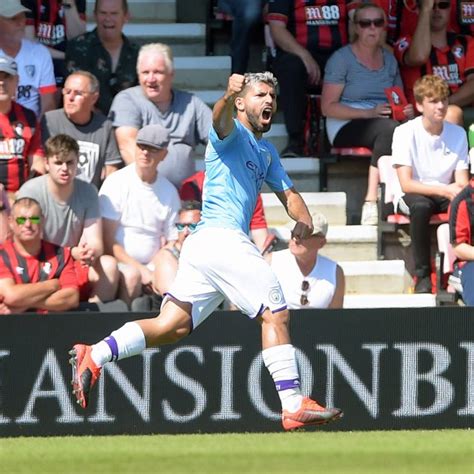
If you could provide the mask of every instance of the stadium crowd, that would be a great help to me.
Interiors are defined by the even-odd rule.
[[[207,145],[213,112],[197,95],[175,88],[172,48],[159,42],[140,46],[122,33],[129,16],[127,0],[97,0],[94,7],[95,30],[86,33],[85,0],[36,1],[2,0],[0,6],[0,158],[0,312],[59,311],[103,306],[118,299],[131,310],[157,309],[175,276],[182,245],[198,223],[204,174],[196,171],[194,153],[198,144]],[[474,211],[472,183],[468,186],[468,143],[466,130],[474,118],[474,45],[472,19],[454,0],[422,0],[414,2],[340,0],[324,1],[269,0],[248,17],[232,1],[221,2],[233,16],[232,71],[241,75],[247,72],[250,31],[256,23],[267,22],[276,48],[272,66],[280,84],[279,97],[289,138],[282,157],[303,156],[308,148],[305,143],[307,93],[320,93],[329,141],[336,146],[364,146],[373,151],[361,224],[378,225],[380,219],[377,202],[378,158],[391,154],[400,184],[394,207],[409,216],[416,267],[415,292],[432,292],[428,223],[432,214],[445,211],[455,202],[451,224],[458,271],[464,274],[466,288],[472,288],[471,270]],[[252,239],[277,274],[291,308],[344,306],[344,274],[339,264],[317,253],[326,244],[327,220],[320,214],[313,215],[314,233],[302,242],[290,242],[287,249],[275,253],[269,247],[275,238],[268,229],[260,198],[249,227]],[[386,92],[395,88],[407,97],[400,111]],[[444,156],[450,155],[450,168],[440,164]]]

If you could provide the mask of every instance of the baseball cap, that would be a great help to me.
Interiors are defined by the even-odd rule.
[[[152,125],[148,125],[140,129],[137,135],[136,140],[136,144],[152,147],[158,149],[162,149],[167,147],[169,143],[169,133],[167,129],[157,123]]]
[[[8,56],[0,56],[0,71],[4,72],[10,75],[14,76],[18,75],[18,69],[17,64],[14,59]]]
[[[312,235],[321,234],[324,236],[326,236],[328,229],[328,223],[327,219],[324,214],[323,214],[319,212],[314,212],[310,215],[312,216],[314,230]]]
[[[25,12],[31,12],[31,10],[27,8],[22,5],[20,0],[0,0],[0,15],[7,18],[11,18],[20,13]]]

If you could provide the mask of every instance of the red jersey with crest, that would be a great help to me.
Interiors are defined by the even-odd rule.
[[[295,37],[297,42],[315,56],[322,51],[334,51],[348,42],[348,19],[349,1],[343,0],[269,0],[269,11],[267,17],[268,21],[272,20],[284,22],[289,32]]]
[[[61,0],[22,0],[22,4],[27,8],[31,10],[31,14],[27,12],[27,24],[34,26],[36,36],[39,42],[47,46],[58,50],[65,51],[66,43],[66,25],[65,10],[62,4]],[[81,19],[85,21],[86,0],[75,0],[77,10]]]
[[[471,36],[458,35],[454,33],[448,33],[448,45],[444,48],[438,48],[432,47],[429,58],[426,64],[418,67],[410,67],[404,66],[404,55],[411,43],[411,37],[407,36],[400,39],[394,46],[394,54],[401,65],[400,70],[406,94],[409,101],[414,104],[413,87],[417,79],[427,74],[437,75],[446,81],[452,93],[456,92],[461,85],[465,83],[468,75],[474,73],[474,40]]]
[[[40,128],[34,112],[13,101],[10,112],[6,114],[0,113],[0,182],[3,184],[7,191],[16,192],[29,176],[29,166],[28,157],[35,155],[45,156],[41,144],[41,139]]]
[[[16,284],[22,284],[35,283],[58,278],[61,288],[78,288],[78,283],[73,259],[69,247],[61,247],[42,240],[42,246],[39,256],[24,256],[18,253],[12,240],[7,240],[0,247],[0,279],[10,278],[14,280]]]
[[[413,34],[416,28],[419,14],[418,5],[418,0],[376,0],[375,3],[379,5],[385,11],[387,18],[387,40],[390,44],[394,44],[399,38]],[[449,0],[451,3],[451,9],[450,20],[448,30],[454,32],[464,34],[474,34],[474,1]]]

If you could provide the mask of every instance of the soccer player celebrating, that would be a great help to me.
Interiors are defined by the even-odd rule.
[[[289,314],[280,284],[269,266],[248,237],[249,224],[261,186],[264,180],[277,195],[296,224],[291,237],[297,241],[310,237],[313,230],[312,218],[304,202],[284,170],[274,147],[262,138],[262,134],[270,129],[272,118],[276,110],[276,80],[270,72],[243,75],[233,74],[229,79],[226,93],[213,107],[213,120],[206,156],[206,179],[204,185],[202,217],[196,229],[183,244],[176,280],[165,297],[159,317],[127,323],[108,337],[92,346],[77,343],[70,352],[73,369],[73,390],[78,402],[83,408],[87,406],[91,389],[100,375],[102,366],[106,363],[139,354],[146,348],[177,342],[187,335],[207,318],[226,297],[241,311],[261,323],[264,362],[274,380],[282,405],[282,421],[284,429],[290,430],[309,425],[325,424],[342,416],[342,411],[335,408],[326,408],[301,394],[298,368],[288,329]],[[235,107],[236,119],[232,118]]]

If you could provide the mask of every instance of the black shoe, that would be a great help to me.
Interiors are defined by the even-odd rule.
[[[280,157],[285,158],[300,157],[305,156],[303,146],[297,145],[292,145],[290,144],[284,148],[280,154]]]
[[[429,276],[425,277],[419,278],[415,286],[414,292],[418,294],[425,293],[432,293],[432,285],[431,278]]]

